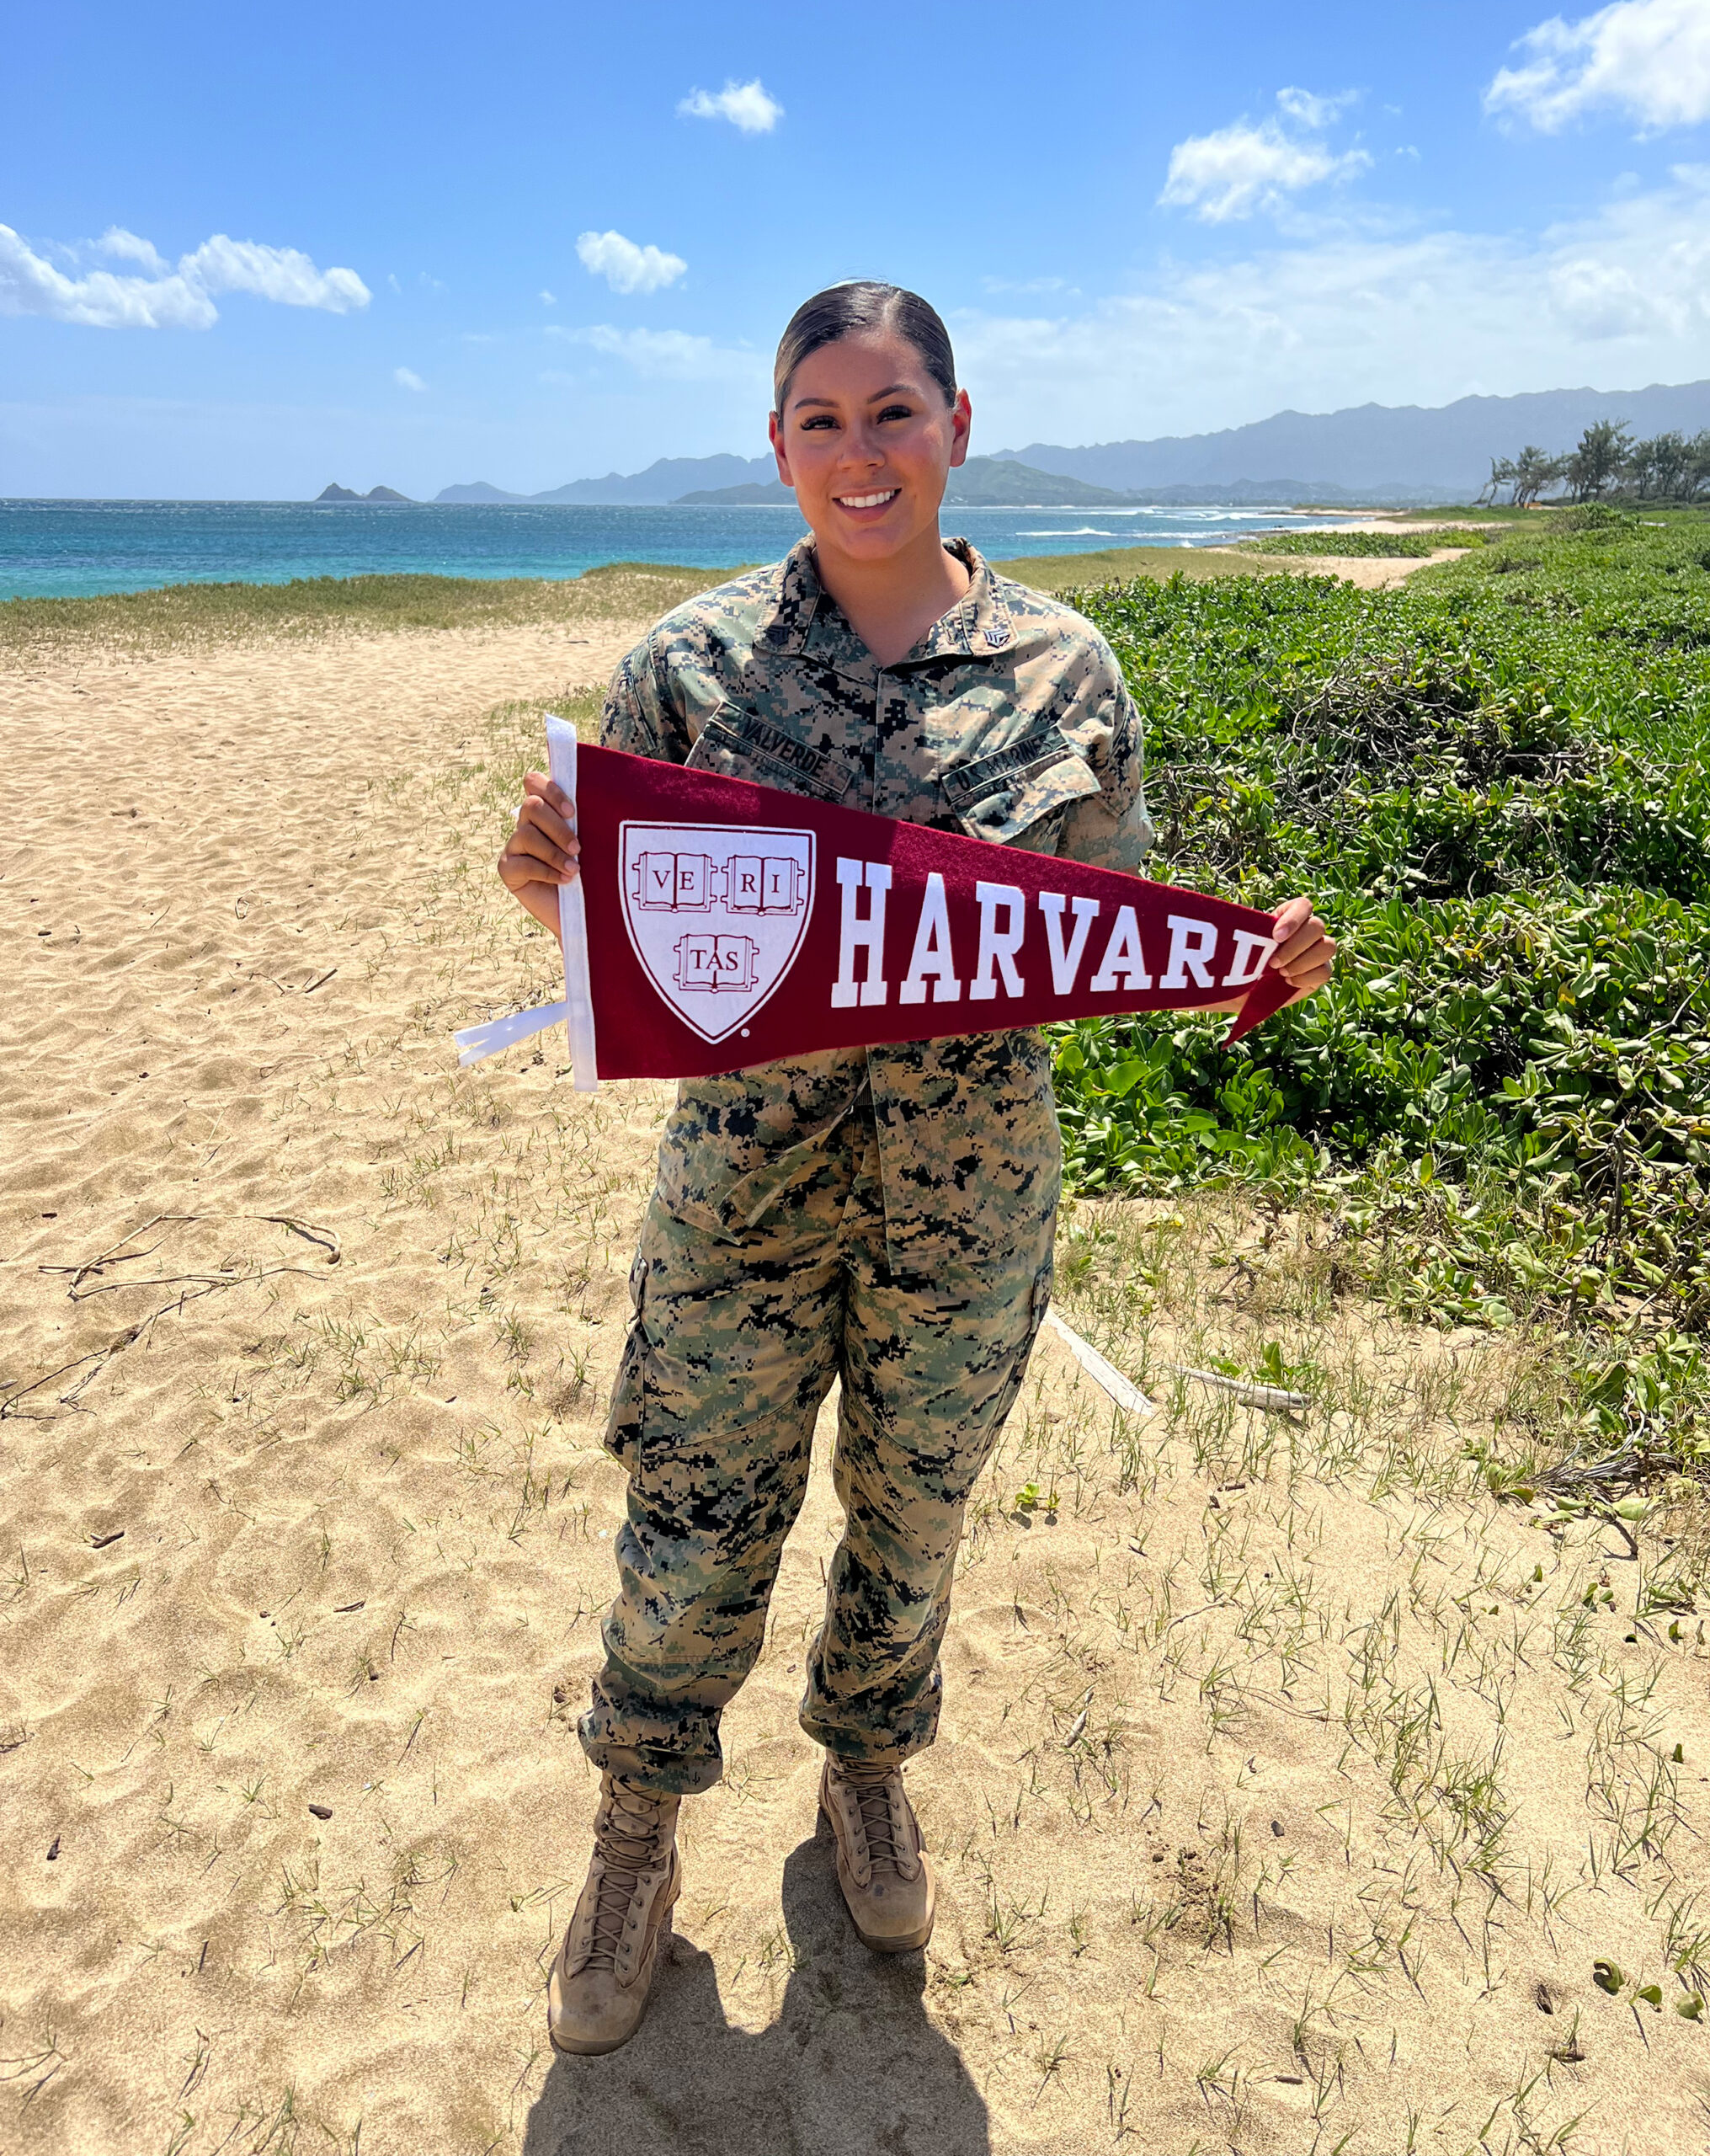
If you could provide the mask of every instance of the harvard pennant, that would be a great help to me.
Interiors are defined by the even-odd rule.
[[[576,801],[581,875],[563,895],[566,1003],[471,1027],[456,1037],[466,1063],[568,1015],[577,1079],[705,1075],[826,1050],[1244,999],[1229,1038],[1248,1030],[1289,1000],[1289,984],[1266,967],[1274,948],[1271,916],[1223,900],[1112,871],[856,811],[740,780],[575,744],[567,728],[551,723],[553,775]]]

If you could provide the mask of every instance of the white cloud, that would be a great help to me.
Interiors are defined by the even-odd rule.
[[[1548,133],[1600,105],[1621,110],[1648,131],[1691,125],[1710,117],[1710,0],[1620,0],[1573,23],[1553,16],[1516,41],[1526,56],[1521,66],[1500,70],[1484,95],[1486,110],[1516,116]]]
[[[425,392],[428,386],[423,378],[411,369],[404,366],[400,366],[394,370],[393,380],[399,387],[415,392]]]
[[[743,84],[728,80],[722,91],[715,95],[696,88],[679,104],[678,112],[688,117],[727,120],[743,133],[769,133],[784,115],[784,108],[765,91],[759,77]]]
[[[141,263],[148,275],[123,275],[97,270],[74,277],[56,268],[10,227],[0,224],[0,314],[38,315],[70,323],[103,328],[210,328],[219,318],[213,294],[242,291],[276,302],[342,312],[368,305],[370,293],[354,271],[338,267],[322,272],[308,256],[291,248],[274,248],[216,234],[170,269],[149,243],[114,227],[95,247],[104,253]]]
[[[170,274],[170,266],[150,242],[123,228],[110,226],[102,237],[93,243],[94,251],[113,258],[136,261],[152,277],[163,277]]]
[[[244,291],[278,303],[344,312],[368,305],[370,292],[353,270],[336,267],[322,273],[308,256],[295,249],[273,248],[216,235],[179,261],[178,273],[200,283],[206,291]]]
[[[599,234],[591,231],[582,233],[576,243],[578,257],[590,274],[604,277],[612,290],[622,293],[646,293],[667,287],[685,274],[687,262],[651,244],[639,246],[614,230]]]
[[[1202,221],[1220,222],[1282,208],[1291,195],[1329,179],[1349,177],[1372,164],[1367,152],[1357,148],[1337,155],[1322,141],[1288,133],[1273,117],[1255,124],[1244,117],[1220,130],[1183,141],[1172,150],[1160,203],[1191,209]],[[1286,117],[1314,133],[1328,125],[1355,94],[1322,98],[1296,88],[1279,92],[1277,104]]]
[[[541,303],[547,306],[554,306],[557,303],[556,296],[550,290],[543,289],[538,293],[538,297]]]
[[[1613,198],[1595,216],[1530,237],[1452,231],[1393,238],[1346,233],[1321,243],[1256,249],[1239,262],[1161,266],[1138,290],[1089,309],[1030,316],[970,313],[955,323],[960,370],[972,387],[983,444],[1018,446],[1041,437],[1067,443],[1201,431],[1262,418],[1284,407],[1317,412],[1361,403],[1440,404],[1467,393],[1502,393],[1590,382],[1613,387],[1702,378],[1710,346],[1710,167],[1681,167],[1664,187]]]
[[[715,344],[710,338],[675,330],[620,329],[605,323],[576,328],[549,327],[545,334],[621,361],[646,378],[691,381],[766,379],[765,364],[759,354]]]
[[[1316,94],[1296,87],[1286,87],[1276,93],[1276,102],[1281,111],[1309,130],[1318,131],[1330,125],[1344,110],[1358,101],[1359,93],[1350,91],[1327,96]]]

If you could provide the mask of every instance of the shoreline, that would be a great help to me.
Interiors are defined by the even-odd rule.
[[[714,568],[626,560],[599,565],[568,578],[494,578],[384,572],[280,581],[197,580],[105,593],[0,599],[0,667],[37,648],[79,643],[161,644],[186,638],[312,634],[514,627],[525,623],[604,622],[631,616],[652,621],[676,604],[756,564],[742,562]],[[1183,574],[1195,579],[1236,574],[1343,574],[1359,584],[1390,581],[1447,556],[1446,549],[1425,558],[1255,556],[1227,542],[1129,547],[991,559],[994,571],[1047,592],[1081,584]],[[1366,518],[1317,524],[1317,531],[1426,532],[1448,520]],[[1272,527],[1256,527],[1248,537],[1266,536]]]
[[[125,596],[187,585],[273,584],[376,575],[445,577],[491,583],[574,582],[626,562],[691,568],[710,582],[743,563],[780,556],[807,529],[793,505],[578,505],[208,504],[14,502],[0,507],[0,607],[42,600]],[[1106,516],[1078,505],[960,504],[946,510],[946,531],[964,534],[988,560],[1077,553],[1134,545],[1197,549],[1271,528],[1319,529],[1327,519],[1322,505],[1297,513],[1281,503],[1117,509]]]

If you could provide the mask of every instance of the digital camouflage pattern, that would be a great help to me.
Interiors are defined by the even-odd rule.
[[[1061,1164],[1047,1049],[1036,1033],[1009,1031],[835,1052],[681,1083],[631,1283],[634,1310],[606,1442],[631,1475],[627,1524],[618,1540],[621,1592],[604,1626],[606,1659],[581,1737],[597,1765],[685,1795],[719,1778],[718,1716],[754,1664],[784,1539],[802,1500],[814,1415],[836,1376],[843,1379],[835,1476],[849,1524],[829,1574],[826,1625],[810,1660],[803,1727],[850,1759],[899,1760],[933,1739],[940,1693],[937,1666],[963,1506],[1015,1395],[1047,1297]],[[618,668],[601,719],[604,745],[1033,850],[1137,871],[1153,835],[1143,799],[1139,722],[1108,645],[1072,609],[991,573],[972,547],[954,542],[972,578],[970,592],[903,659],[881,669],[818,582],[810,542],[781,562],[698,598],[669,615]]]
[[[842,1377],[834,1478],[848,1522],[828,1572],[827,1619],[809,1656],[802,1725],[828,1749],[853,1760],[902,1760],[934,1739],[940,1703],[938,1663],[965,1503],[1015,1396],[1049,1291],[1056,1161],[1005,1161],[947,1237],[919,1209],[898,1252],[889,1249],[875,1119],[863,1103],[821,1141],[813,1171],[796,1182],[758,1227],[720,1238],[676,1219],[657,1194],[647,1218],[631,1283],[637,1321],[628,1337],[607,1442],[631,1473],[626,1523],[616,1541],[621,1591],[604,1625],[605,1659],[581,1734],[599,1767],[658,1790],[688,1794],[711,1786],[722,1774],[719,1716],[754,1665],[785,1538],[806,1494],[814,1420],[835,1379]],[[984,1068],[1001,1081],[1003,1061],[987,1054]]]

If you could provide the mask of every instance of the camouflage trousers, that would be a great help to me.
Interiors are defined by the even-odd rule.
[[[631,1283],[635,1313],[613,1401],[607,1446],[630,1471],[626,1523],[616,1541],[621,1591],[603,1625],[605,1657],[579,1735],[595,1765],[662,1791],[688,1795],[712,1786],[722,1773],[720,1717],[757,1661],[785,1539],[802,1504],[816,1414],[835,1379],[842,1383],[833,1476],[846,1524],[829,1568],[823,1624],[810,1652],[800,1721],[811,1737],[847,1759],[898,1762],[934,1741],[942,1689],[939,1662],[965,1505],[1018,1390],[1049,1294],[1057,1177],[1024,1205],[999,1206],[985,1234],[935,1228],[930,1218],[887,1222],[872,1114],[864,1102],[823,1139],[811,1166],[754,1226],[721,1238],[673,1216],[654,1195]]]

